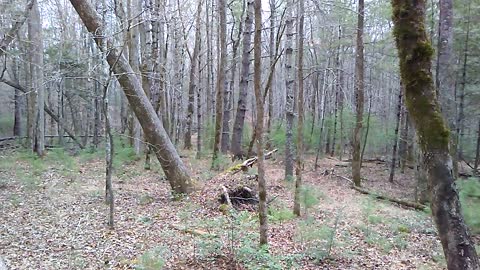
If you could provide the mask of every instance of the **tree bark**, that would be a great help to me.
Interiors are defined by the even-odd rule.
[[[294,92],[293,88],[294,78],[294,72],[292,67],[293,49],[293,39],[294,31],[293,27],[294,19],[292,12],[293,0],[287,1],[286,20],[285,22],[286,26],[285,60],[285,67],[286,77],[285,81],[286,85],[286,132],[285,155],[285,179],[289,180],[293,178],[294,149],[293,138],[294,107]]]
[[[32,87],[32,91],[36,91],[34,97],[31,101],[35,104],[31,104],[34,112],[33,144],[33,149],[37,154],[39,156],[44,156],[45,146],[45,116],[44,111],[45,91],[44,84],[43,61],[43,43],[42,24],[37,0],[34,0],[34,2],[28,22],[28,35],[30,42],[30,72]]]
[[[425,17],[426,5],[425,0],[418,1],[410,0],[392,0],[394,32],[400,63],[401,78],[403,83],[407,108],[417,129],[417,133],[427,169],[428,181],[432,197],[431,207],[433,218],[436,224],[446,259],[448,269],[480,269],[480,264],[468,228],[464,221],[455,182],[455,178],[452,171],[452,160],[449,148],[449,130],[442,116],[436,96],[431,70],[432,56],[434,51],[428,39],[425,24]]]
[[[467,75],[468,59],[470,35],[470,23],[471,1],[469,1],[468,6],[466,26],[466,34],[464,44],[463,58],[462,69],[462,75],[459,92],[459,96],[458,113],[456,123],[456,136],[455,140],[456,150],[456,161],[462,159],[463,151],[463,146],[462,141],[464,130],[464,123],[465,115],[464,111],[465,103],[465,88],[467,81]],[[458,169],[457,167],[456,173],[458,173]]]
[[[397,105],[396,120],[394,134],[393,142],[392,153],[390,168],[389,182],[393,184],[394,178],[397,159],[397,152],[398,140],[399,126],[401,119],[402,98],[402,92],[401,86],[399,90],[398,101]]]
[[[297,16],[299,20],[298,23],[298,37],[297,52],[298,86],[297,109],[298,109],[297,144],[296,166],[295,171],[296,176],[294,200],[294,206],[293,211],[296,216],[301,216],[300,198],[302,186],[303,153],[303,145],[304,105],[304,89],[303,66],[304,35],[304,0],[299,0],[298,5],[298,9]]]
[[[112,46],[112,41],[105,36],[105,31],[100,18],[90,3],[84,0],[70,0],[72,4],[87,28],[93,35],[99,49],[107,54],[107,61],[116,76],[126,95],[131,107],[139,120],[148,141],[155,149],[156,155],[174,192],[179,193],[190,193],[193,189],[193,182],[187,169],[175,149],[152,105],[145,94],[143,90],[140,82],[125,58],[117,49]]]
[[[216,98],[216,106],[215,129],[215,133],[212,162],[212,168],[216,167],[218,156],[220,149],[221,138],[222,134],[223,112],[223,107],[227,104],[223,104],[223,100],[225,84],[225,76],[226,54],[227,47],[226,40],[226,4],[225,0],[218,0],[219,23],[218,28],[219,26],[219,50],[220,56],[218,60],[218,64]]]
[[[243,20],[242,22],[245,6],[245,0],[244,0],[242,10],[240,17],[239,27],[236,39],[233,38],[234,29],[236,24],[235,21],[232,25],[231,33],[232,51],[232,60],[230,70],[230,81],[227,88],[227,83],[225,83],[225,88],[223,102],[224,100],[224,106],[222,124],[222,128],[221,149],[222,153],[226,154],[228,152],[230,144],[230,128],[231,114],[233,102],[235,79],[237,67],[237,57],[238,49],[240,42],[240,37],[242,32],[243,24]]]
[[[200,85],[200,77],[196,79],[198,80],[197,85],[195,83],[195,74],[197,67],[199,50],[200,48],[200,31],[201,27],[200,23],[202,8],[203,0],[198,0],[196,19],[195,28],[196,26],[195,35],[194,48],[191,61],[189,80],[188,93],[188,104],[186,122],[186,131],[184,137],[184,145],[185,149],[191,149],[192,147],[191,136],[192,132],[195,96],[195,87]]]
[[[254,86],[257,114],[256,123],[256,128],[258,136],[257,139],[258,173],[259,209],[258,207],[259,215],[260,245],[268,245],[268,237],[267,232],[268,228],[267,219],[267,204],[266,200],[267,194],[265,180],[263,144],[264,110],[264,100],[261,89],[261,59],[262,27],[261,0],[254,0],[255,20],[254,51]]]
[[[247,10],[245,20],[245,26],[243,30],[242,53],[242,67],[240,76],[241,76],[239,84],[239,97],[237,103],[237,109],[233,127],[233,131],[231,145],[231,151],[234,156],[244,156],[242,149],[242,141],[245,117],[247,109],[248,87],[250,68],[251,37],[254,13],[254,4],[252,0],[247,0]]]
[[[133,70],[139,81],[142,82],[142,79],[140,71],[139,39],[139,33],[138,28],[139,20],[137,16],[141,11],[138,6],[138,1],[127,0],[127,14],[129,22],[133,27],[129,25],[128,28],[128,47],[129,63]],[[141,143],[142,139],[139,121],[138,120],[134,113],[131,113],[131,132],[132,146],[136,155],[140,154]]]
[[[361,141],[363,126],[364,96],[364,46],[363,42],[364,20],[364,0],[359,0],[358,5],[357,32],[356,48],[355,71],[355,96],[356,120],[353,138],[352,168],[352,177],[355,185],[359,187],[361,184]]]
[[[476,151],[474,167],[474,173],[479,174],[480,156],[480,118],[478,122],[477,138]]]

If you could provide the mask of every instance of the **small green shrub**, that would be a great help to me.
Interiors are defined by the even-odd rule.
[[[317,224],[314,219],[308,219],[300,222],[298,226],[297,238],[302,244],[305,248],[305,255],[311,259],[315,260],[317,262],[321,261],[330,257],[332,248],[335,246],[335,236],[337,231],[340,212],[339,212],[336,217],[334,225],[331,227],[325,224]]]
[[[84,163],[99,159],[101,159],[105,157],[105,153],[104,148],[102,152],[100,149],[82,149],[84,150],[80,150],[77,155],[80,162]]]
[[[227,169],[230,163],[229,157],[220,153],[219,153],[216,159],[214,161],[213,159],[212,167],[213,169],[218,170],[223,170]]]
[[[303,206],[308,213],[309,208],[310,209],[319,203],[320,199],[322,199],[326,196],[320,190],[313,186],[309,185],[305,185],[301,187],[300,196],[300,201]]]
[[[291,209],[284,207],[276,207],[272,208],[269,208],[269,220],[273,222],[278,222],[282,223],[284,221],[290,220],[294,218],[295,216],[293,213],[292,209]]]
[[[156,247],[146,252],[142,255],[140,257],[138,261],[138,263],[135,267],[135,269],[140,270],[160,270],[164,268],[165,262],[164,257],[166,250],[164,247]]]
[[[244,264],[247,269],[254,270],[265,270],[263,269],[280,270],[285,269],[282,264],[282,257],[271,254],[268,249],[268,246],[264,245],[258,248],[258,242],[250,239],[244,239],[240,248],[237,253],[237,258]]]
[[[137,202],[141,205],[146,205],[152,203],[154,200],[154,198],[148,194],[142,194],[139,198],[139,202]]]

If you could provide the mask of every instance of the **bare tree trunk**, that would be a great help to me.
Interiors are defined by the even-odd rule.
[[[201,78],[203,78],[203,69],[201,63],[202,58],[198,56],[198,76],[199,82],[198,80],[197,95],[197,131],[196,152],[197,150],[196,157],[198,159],[200,159],[202,154],[202,99],[201,94],[203,89],[202,88],[202,83]],[[199,42],[199,46],[201,46],[201,38],[200,36]],[[201,50],[201,47],[199,47],[199,50]]]
[[[13,135],[17,137],[22,137],[23,135],[22,125],[23,125],[22,109],[24,106],[24,99],[19,89],[15,88],[14,99],[14,120]],[[13,78],[18,85],[18,63],[16,58],[12,59]]]
[[[456,127],[456,144],[457,149],[456,154],[457,152],[456,161],[462,159],[463,154],[463,150],[462,141],[464,130],[464,120],[465,116],[464,112],[465,96],[465,88],[467,81],[468,54],[469,50],[470,27],[470,23],[471,1],[469,1],[468,6],[468,11],[466,25],[466,34],[464,46],[463,59],[462,75],[459,92],[459,100],[457,120]],[[458,167],[456,171],[458,174]]]
[[[296,167],[295,172],[296,176],[294,200],[294,206],[293,211],[296,216],[301,216],[300,197],[302,186],[303,153],[303,143],[304,107],[304,89],[303,66],[304,35],[304,0],[299,0],[298,5],[298,9],[297,16],[299,20],[298,23],[298,38],[297,51],[298,87],[297,107],[298,109],[297,144]]]
[[[356,186],[361,186],[361,157],[362,159],[361,150],[361,141],[363,126],[364,96],[364,46],[363,42],[364,22],[364,0],[359,0],[358,5],[357,30],[356,48],[355,71],[355,94],[356,116],[356,121],[353,138],[352,169],[352,177]]]
[[[99,48],[103,51],[107,53],[107,61],[115,74],[126,95],[131,107],[139,120],[149,143],[155,148],[156,155],[174,192],[179,193],[190,193],[193,189],[193,183],[189,173],[175,149],[153,107],[144,92],[140,82],[125,58],[112,45],[111,40],[105,37],[104,28],[98,15],[92,6],[88,1],[80,0],[70,0],[89,32],[96,34],[94,38]]]
[[[128,10],[127,15],[129,20],[131,20],[130,24],[135,25],[129,29],[128,34],[128,45],[129,63],[133,70],[139,81],[142,82],[142,79],[140,71],[139,39],[138,25],[139,23],[138,14],[142,11],[138,9],[138,2],[134,3],[136,1],[127,0],[127,8]],[[133,143],[132,145],[134,150],[135,154],[139,155],[140,151],[142,138],[141,133],[141,128],[138,120],[132,111],[131,117],[132,117],[131,127],[132,131],[131,136]]]
[[[405,105],[402,105],[401,121],[399,145],[399,155],[400,167],[401,173],[405,173],[405,169],[407,165],[408,151],[408,137],[409,127],[408,118],[408,114],[406,111]]]
[[[105,86],[103,96],[103,110],[105,121],[105,162],[106,160],[105,168],[106,170],[105,175],[106,179],[105,194],[105,203],[109,205],[109,210],[108,225],[112,230],[114,226],[114,197],[112,183],[113,159],[114,150],[113,135],[112,136],[108,104],[108,92],[109,82]]]
[[[200,77],[196,79],[198,80],[197,85],[195,83],[195,74],[197,67],[199,50],[200,50],[200,34],[201,27],[200,23],[202,8],[203,0],[198,0],[196,19],[195,28],[196,26],[195,35],[194,48],[191,63],[189,79],[188,96],[188,104],[186,122],[186,131],[184,137],[184,145],[185,149],[191,149],[192,147],[191,136],[192,132],[194,108],[195,96],[195,87],[201,85]],[[201,68],[200,66],[197,68]]]
[[[360,166],[361,168],[362,164],[366,147],[367,144],[370,127],[370,123],[372,104],[372,97],[370,97],[369,100],[369,106],[367,116],[366,124],[365,137],[363,141],[363,144],[360,157]]]
[[[258,135],[257,140],[257,152],[258,160],[257,164],[258,168],[258,179],[259,201],[259,205],[258,212],[259,210],[260,236],[260,245],[268,245],[268,237],[267,232],[268,228],[267,219],[267,204],[266,200],[267,194],[265,180],[263,144],[264,108],[264,99],[261,90],[261,58],[262,28],[261,0],[254,0],[255,20],[254,51],[254,88],[256,100],[257,118],[256,130]]]
[[[212,112],[212,108],[213,102],[212,96],[213,66],[213,52],[212,45],[213,35],[212,31],[213,23],[206,23],[206,31],[207,53],[206,59],[207,71],[207,82],[205,90],[206,90],[206,115],[207,123],[210,123],[210,117]],[[210,11],[210,4],[209,0],[206,0],[206,20],[209,22],[214,21],[213,16],[213,7]],[[211,0],[212,2],[215,0]]]
[[[34,0],[34,2],[28,23],[28,36],[31,43],[30,46],[30,54],[31,58],[30,63],[30,72],[31,76],[32,90],[36,92],[35,97],[32,101],[35,103],[31,106],[34,106],[34,135],[33,150],[40,156],[44,156],[45,146],[45,118],[44,109],[45,93],[44,84],[43,61],[43,45],[42,24],[37,0]]]
[[[431,70],[433,49],[428,39],[425,29],[425,1],[399,0],[393,0],[392,4],[395,39],[399,54],[401,76],[404,88],[407,107],[410,115],[417,129],[417,133],[427,168],[428,181],[432,197],[431,207],[433,218],[436,224],[446,259],[448,269],[480,269],[480,264],[468,228],[464,221],[455,182],[455,177],[452,171],[452,160],[449,148],[449,130],[442,116],[436,96]]]
[[[400,86],[398,98],[395,128],[393,141],[392,154],[390,168],[389,182],[393,183],[394,179],[396,165],[397,149],[398,143],[398,139],[399,125],[401,120],[402,100],[402,95],[403,89],[402,91],[402,86]]]
[[[233,129],[231,145],[231,151],[234,157],[243,157],[244,155],[242,149],[242,141],[245,117],[247,109],[248,87],[248,83],[250,76],[250,61],[251,37],[254,13],[254,4],[252,0],[247,0],[247,11],[245,19],[245,26],[243,30],[242,53],[242,66],[239,85],[239,95],[236,114]]]
[[[294,78],[294,72],[292,67],[293,59],[292,61],[293,51],[293,30],[294,17],[292,13],[292,7],[294,3],[292,0],[287,1],[286,20],[285,22],[286,26],[285,60],[286,86],[286,132],[285,155],[285,179],[289,180],[293,178],[294,149],[293,136],[294,108],[294,92],[293,88]]]
[[[341,46],[340,44],[342,36],[342,29],[340,24],[338,27],[338,43],[336,51],[335,70],[336,77],[335,80],[335,95],[334,120],[333,133],[331,149],[330,156],[334,156],[336,151],[336,147],[338,115],[338,110],[342,108],[343,98],[341,93],[342,89],[341,80],[341,67],[340,56]]]
[[[480,157],[480,118],[478,122],[477,140],[476,151],[474,167],[474,173],[478,174],[479,173]]]
[[[276,0],[269,0],[270,14],[270,22],[269,45],[269,54],[270,66],[273,66],[275,62],[275,36],[276,14]],[[273,101],[273,96],[276,87],[272,86],[268,94],[268,111],[267,130],[268,138],[267,136],[266,148],[270,150],[271,148],[271,130],[273,114],[274,106]],[[272,75],[272,80],[275,81],[273,73]]]
[[[228,152],[230,144],[230,126],[232,106],[233,104],[232,100],[234,95],[234,91],[235,79],[237,67],[237,56],[239,44],[243,26],[243,21],[242,21],[245,8],[245,0],[243,2],[242,12],[240,16],[239,28],[238,29],[237,36],[234,40],[233,36],[234,30],[236,24],[234,20],[231,31],[232,53],[232,61],[230,69],[230,81],[227,88],[227,84],[225,81],[225,88],[223,100],[224,102],[224,106],[222,124],[222,128],[221,149],[222,153],[226,154]]]
[[[226,40],[226,5],[225,0],[218,0],[219,26],[219,42],[218,47],[220,55],[218,62],[216,98],[216,106],[215,129],[215,134],[212,163],[212,168],[216,167],[218,156],[220,149],[221,138],[222,134],[223,112],[223,107],[227,104],[223,104],[223,98],[225,91],[225,76],[226,54],[227,47]]]
[[[326,96],[327,87],[326,82],[327,84],[327,78],[325,78],[327,75],[328,70],[325,70],[324,77],[324,79],[322,95],[323,102],[320,102],[323,104],[321,118],[320,130],[319,134],[318,145],[316,153],[315,163],[314,167],[316,171],[318,165],[318,161],[320,154],[323,138],[323,134],[325,123],[325,117],[327,101],[327,94]],[[327,67],[330,66],[328,62]]]

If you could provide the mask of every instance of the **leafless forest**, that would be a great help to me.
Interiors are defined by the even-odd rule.
[[[424,269],[479,270],[480,234],[480,21],[480,0],[352,0],[0,0],[0,270],[25,269]]]

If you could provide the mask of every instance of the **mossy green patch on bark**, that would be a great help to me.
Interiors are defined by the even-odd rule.
[[[441,114],[439,105],[436,99],[436,92],[434,88],[433,80],[431,70],[431,60],[434,54],[434,50],[426,34],[424,18],[425,12],[425,0],[418,1],[392,0],[394,27],[394,34],[397,45],[400,61],[401,79],[405,90],[406,104],[413,117],[419,119],[417,126],[419,133],[420,143],[423,149],[444,149],[448,148],[449,140],[449,131]]]

